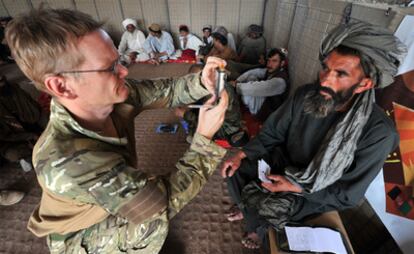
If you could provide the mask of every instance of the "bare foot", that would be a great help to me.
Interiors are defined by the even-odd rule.
[[[241,242],[244,247],[250,249],[259,249],[260,247],[260,240],[256,232],[251,232],[246,234],[248,235],[244,237]]]
[[[243,214],[240,209],[239,209],[237,205],[233,205],[228,211],[226,214],[226,217],[228,221],[238,221],[243,219],[244,218]]]

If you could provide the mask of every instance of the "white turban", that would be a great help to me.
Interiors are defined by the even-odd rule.
[[[137,21],[133,19],[128,18],[126,19],[122,22],[122,24],[125,30],[127,27],[127,26],[131,24],[132,25],[136,28],[138,28],[137,23]]]

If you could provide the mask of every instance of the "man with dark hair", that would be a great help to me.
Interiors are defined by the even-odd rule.
[[[168,59],[168,58],[172,57],[175,52],[172,36],[167,32],[161,29],[161,25],[153,23],[148,27],[149,31],[149,34],[144,44],[145,49],[149,55],[152,61],[150,62],[157,64]]]
[[[213,42],[213,47],[205,58],[207,59],[209,56],[213,56],[221,58],[225,60],[233,60],[238,61],[239,58],[238,58],[237,54],[233,49],[229,47],[228,42],[228,34],[227,29],[221,26],[219,26],[214,30],[212,34]]]
[[[203,26],[202,30],[203,34],[203,38],[202,39],[204,44],[207,45],[211,45],[213,41],[213,39],[211,35],[212,31],[212,29],[211,25],[206,25],[204,26]]]
[[[191,33],[190,32],[188,26],[182,24],[179,28],[179,32],[180,34],[179,39],[180,43],[180,47],[183,52],[191,52],[186,54],[190,54],[194,57],[196,57],[199,53],[200,48],[203,44],[203,42],[196,36]]]
[[[201,46],[199,51],[199,55],[197,57],[197,62],[201,62],[201,59],[209,53],[213,46],[213,39],[211,35],[212,31],[212,29],[211,25],[204,25],[202,29],[203,35],[202,40],[204,45]]]
[[[268,118],[260,133],[236,154],[224,162],[222,169],[222,176],[227,177],[230,194],[242,213],[233,212],[231,219],[246,218],[248,235],[242,242],[248,248],[258,248],[269,226],[281,230],[288,221],[300,221],[308,216],[334,210],[340,210],[356,206],[363,197],[366,190],[381,168],[387,156],[398,145],[398,135],[393,124],[379,107],[374,102],[374,87],[384,87],[390,84],[400,62],[404,56],[404,47],[388,30],[360,22],[340,25],[331,31],[322,43],[320,51],[320,60],[322,64],[318,82],[300,87],[293,96]],[[257,173],[258,159],[261,170],[267,170],[266,161],[270,168],[270,173]]]
[[[236,89],[237,93],[241,95],[242,102],[247,106],[251,114],[255,115],[262,121],[266,120],[269,115],[278,108],[287,97],[289,92],[289,81],[286,63],[286,53],[283,53],[280,49],[274,48],[269,51],[267,58],[266,68],[256,68],[248,71],[239,76],[235,82],[232,82]]]
[[[201,189],[224,156],[225,151],[210,140],[222,124],[228,100],[227,92],[222,92],[219,104],[211,108],[214,97],[200,109],[198,126],[190,148],[176,164],[177,170],[167,176],[150,176],[137,168],[136,147],[134,133],[134,117],[146,108],[172,107],[190,103],[215,91],[215,68],[226,64],[222,59],[210,58],[202,72],[178,78],[166,78],[154,80],[139,80],[125,79],[129,71],[119,63],[119,54],[109,36],[102,28],[102,24],[94,20],[88,15],[77,11],[65,9],[41,9],[32,11],[14,19],[7,29],[6,37],[16,61],[22,70],[38,87],[52,96],[50,119],[48,125],[34,147],[33,162],[37,177],[42,190],[42,197],[40,203],[31,216],[28,225],[29,230],[39,237],[46,237],[50,253],[159,253],[167,235],[169,222]]]

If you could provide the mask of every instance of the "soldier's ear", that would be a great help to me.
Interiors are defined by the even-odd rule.
[[[71,99],[75,99],[77,96],[75,92],[67,82],[67,81],[64,76],[56,75],[46,76],[44,83],[46,88],[51,95],[58,98]]]

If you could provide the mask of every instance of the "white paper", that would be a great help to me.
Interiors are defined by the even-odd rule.
[[[262,159],[258,161],[258,173],[259,179],[263,182],[267,183],[271,183],[271,182],[267,177],[267,176],[270,172],[270,166]]]
[[[395,31],[395,36],[399,38],[407,47],[408,51],[407,55],[402,63],[399,67],[397,75],[400,75],[405,73],[414,69],[414,16],[412,15],[406,15],[400,24],[396,32]]]
[[[297,251],[330,252],[340,254],[347,254],[347,252],[341,237],[340,233],[334,230],[327,228],[323,228],[319,227],[315,228],[309,227],[292,227],[286,226],[285,229],[289,245],[290,250]]]

